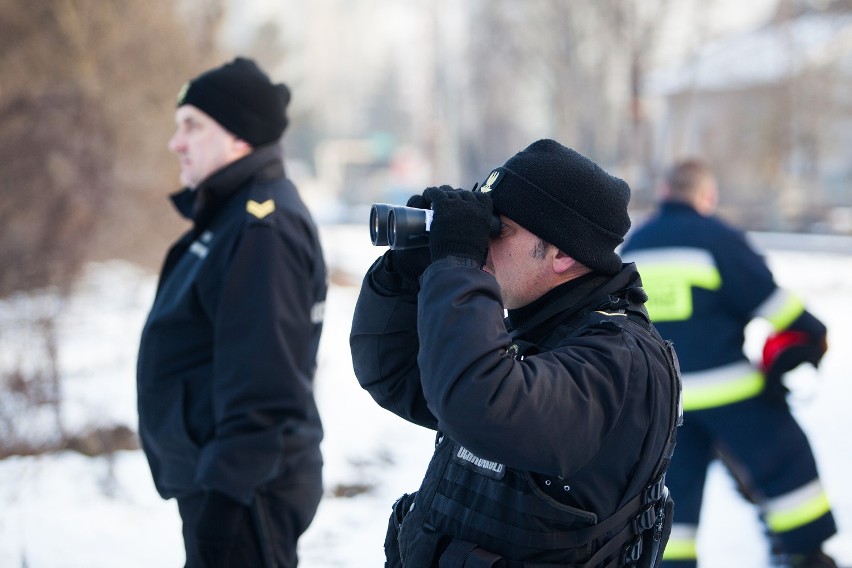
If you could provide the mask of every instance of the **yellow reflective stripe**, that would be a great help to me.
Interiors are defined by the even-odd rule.
[[[768,526],[773,532],[785,532],[799,528],[830,512],[830,505],[826,494],[817,480],[791,495],[776,499],[771,502],[764,507],[765,518]]]
[[[824,494],[803,505],[796,510],[783,513],[774,513],[767,516],[767,523],[771,530],[778,532],[783,532],[795,529],[807,524],[830,512],[830,505],[828,501],[827,496]]]
[[[791,325],[804,311],[804,306],[801,300],[794,296],[790,296],[787,301],[778,312],[768,319],[776,331],[785,329]]]
[[[693,560],[697,559],[696,545],[695,541],[689,542],[683,542],[670,539],[667,544],[662,558],[669,561],[684,560]]]
[[[735,382],[722,385],[700,387],[683,391],[683,410],[688,411],[721,406],[748,399],[760,394],[765,386],[762,374],[756,371]]]
[[[683,373],[682,378],[682,384],[683,410],[688,411],[717,407],[751,398],[761,393],[764,388],[764,379],[762,373],[753,369],[749,363],[737,363],[720,368],[694,373]]]
[[[786,329],[806,309],[801,299],[787,291],[777,288],[754,312],[754,317],[760,317],[770,322],[775,331]]]
[[[642,279],[643,285],[649,296],[646,307],[652,320],[656,322],[669,321],[684,321],[689,319],[693,314],[692,288],[696,287],[714,290],[721,286],[721,278],[712,256],[708,251],[702,249],[681,247],[673,247],[636,251],[628,254],[625,259],[636,263]]]
[[[712,289],[718,289],[721,284],[721,277],[715,268],[689,266],[653,266],[641,270],[641,274],[643,285],[648,293],[649,297],[646,307],[652,320],[656,322],[673,321],[686,321],[693,315],[692,288],[697,287]]]
[[[663,559],[668,561],[685,560],[697,560],[696,537],[697,532],[695,526],[683,526],[674,525],[663,555]]]

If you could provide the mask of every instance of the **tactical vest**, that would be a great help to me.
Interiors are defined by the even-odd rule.
[[[649,567],[658,565],[671,527],[672,503],[664,484],[664,475],[673,449],[677,416],[673,416],[666,449],[654,470],[655,474],[638,493],[608,518],[599,520],[595,514],[566,505],[554,498],[532,473],[511,468],[476,456],[457,443],[439,433],[436,442],[436,449],[419,491],[400,499],[394,507],[401,564],[407,568],[496,567],[514,568]],[[573,327],[567,335],[575,335],[588,325],[599,325],[641,319],[623,308],[621,318],[608,318],[598,312],[586,313],[580,328]],[[643,327],[665,350],[671,372],[678,376],[673,350],[645,323]],[[537,347],[517,341],[513,346],[514,356],[519,359]],[[679,386],[672,389],[674,397],[679,397]]]

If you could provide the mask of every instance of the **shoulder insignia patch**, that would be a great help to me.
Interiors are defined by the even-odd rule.
[[[271,198],[262,203],[252,200],[247,201],[246,211],[259,219],[263,219],[275,210],[275,203]]]

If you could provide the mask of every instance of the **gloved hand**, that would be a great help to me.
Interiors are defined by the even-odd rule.
[[[799,330],[788,329],[771,335],[766,341],[763,348],[761,368],[765,377],[765,394],[784,399],[788,391],[787,387],[783,383],[783,375],[803,363],[810,363],[816,368],[827,349],[827,343],[825,334],[815,336]]]
[[[238,535],[244,533],[245,525],[250,524],[251,520],[250,508],[222,493],[217,491],[210,491],[205,494],[199,521],[195,528],[195,535],[198,546],[198,552],[204,562],[204,566],[230,566],[236,548],[240,548],[237,543]]]
[[[433,209],[434,214],[430,230],[429,245],[433,261],[449,256],[458,256],[472,259],[482,266],[486,259],[493,215],[493,205],[489,194],[455,189],[445,185],[438,188],[427,188],[422,195]]]
[[[431,262],[431,254],[428,247],[417,247],[417,248],[394,250],[392,249],[387,252],[386,260],[388,264],[388,269],[417,287],[419,278]],[[412,207],[423,209],[429,209],[429,205],[422,195],[417,194],[410,197],[406,205]]]

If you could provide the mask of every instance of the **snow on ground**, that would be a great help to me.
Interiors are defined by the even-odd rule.
[[[352,372],[348,344],[349,325],[361,277],[380,250],[370,246],[366,227],[323,227],[326,255],[339,283],[349,274],[352,285],[335,284],[330,290],[326,326],[320,350],[316,392],[326,430],[324,479],[327,491],[316,518],[300,543],[301,565],[310,568],[382,566],[382,545],[390,507],[397,496],[418,486],[431,453],[433,433],[406,423],[378,407],[358,385]],[[162,501],[154,490],[143,454],[127,450],[111,457],[87,458],[72,452],[0,461],[0,566],[33,568],[180,567],[183,562],[180,522],[174,501]],[[61,341],[61,365],[65,375],[63,421],[71,429],[87,425],[127,424],[135,428],[135,357],[139,333],[154,293],[155,276],[119,261],[92,266],[64,313]],[[847,304],[852,296],[852,250],[843,255],[799,252],[770,252],[768,257],[780,283],[802,294],[812,311],[829,324],[831,348],[818,373],[806,368],[793,374],[797,390],[793,405],[812,441],[842,532],[828,543],[828,550],[852,564],[852,490],[847,482],[852,468],[849,403],[852,398],[852,325]],[[698,544],[703,555],[702,568],[765,567],[768,561],[754,512],[737,498],[731,483],[721,468],[710,471],[706,514]],[[361,485],[372,489],[349,497],[334,496]]]

